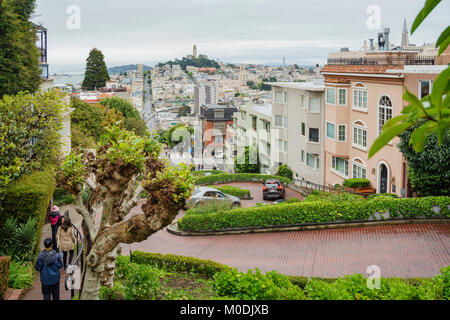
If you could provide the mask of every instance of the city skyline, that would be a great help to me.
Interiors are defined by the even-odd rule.
[[[392,36],[391,41],[400,45],[404,17],[409,28],[423,3],[406,1],[360,1],[356,3],[348,1],[337,3],[325,0],[320,3],[281,1],[252,0],[241,3],[234,1],[196,1],[184,2],[173,0],[168,2],[156,1],[149,3],[133,0],[128,1],[126,7],[120,1],[109,1],[107,6],[101,3],[89,3],[85,0],[67,1],[38,0],[34,22],[43,24],[49,31],[49,54],[50,72],[83,72],[89,51],[93,46],[103,51],[108,67],[120,65],[141,63],[152,66],[158,63],[192,54],[192,45],[196,43],[199,53],[226,63],[282,64],[285,56],[287,64],[312,65],[325,63],[329,52],[345,47],[356,50],[362,47],[363,41],[374,37],[383,27],[390,27]],[[444,2],[414,35],[409,37],[411,42],[420,45],[426,42],[434,42],[447,22],[445,14],[450,8],[449,2]],[[371,15],[367,10],[372,5],[380,7],[381,29],[368,29],[367,21]],[[80,9],[80,29],[68,29],[67,21],[75,11],[66,11],[72,6]]]

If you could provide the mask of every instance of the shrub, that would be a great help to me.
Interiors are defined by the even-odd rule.
[[[8,257],[0,257],[0,300],[2,300],[8,288],[8,281],[10,265],[10,258]]]
[[[343,185],[350,188],[357,188],[368,187],[370,186],[370,182],[368,179],[360,178],[355,178],[353,179],[348,179],[344,181]]]
[[[216,189],[226,194],[230,195],[235,196],[242,199],[250,199],[251,197],[251,193],[250,191],[246,189],[242,189],[234,186],[223,186],[221,187],[209,186]]]
[[[312,193],[313,194],[307,196],[304,201],[306,202],[317,201],[329,201],[333,202],[350,201],[359,201],[366,200],[362,196],[344,192],[332,192],[316,191]]]
[[[23,289],[30,288],[33,282],[33,276],[31,266],[29,263],[25,264],[20,263],[15,261],[11,261],[8,280],[8,284],[10,288],[19,289]]]
[[[112,288],[102,286],[100,289],[99,298],[101,300],[125,300],[125,288],[122,284],[115,282]]]
[[[56,189],[53,196],[53,201],[55,205],[60,206],[72,204],[75,200],[74,196],[68,193],[67,192],[67,191],[61,188],[56,188]]]
[[[291,283],[288,277],[280,274],[274,271],[268,273],[264,275],[257,269],[254,271],[250,270],[245,274],[237,271],[236,269],[222,271],[214,276],[213,286],[218,296],[223,297],[232,297],[241,300],[301,300],[305,298],[302,290]]]
[[[217,213],[229,210],[231,205],[230,203],[223,201],[213,201],[211,202],[205,202],[207,203],[197,205],[195,208],[192,208],[186,211],[185,215],[196,214],[202,214]]]
[[[226,172],[224,172],[219,170],[204,170],[200,171],[195,171],[191,173],[195,176],[205,176],[206,173],[208,173],[212,175],[218,174],[222,174]]]
[[[284,177],[290,180],[294,179],[293,178],[293,173],[292,169],[290,169],[287,165],[283,164],[284,165],[279,166],[277,173],[278,176]]]
[[[16,218],[11,217],[6,220],[4,225],[0,227],[0,254],[6,255],[10,257],[15,261],[28,262],[34,260],[34,253],[36,245],[36,240],[37,236],[36,231],[36,222],[34,218],[29,218],[25,224],[18,224]]]
[[[160,295],[161,289],[160,279],[162,275],[161,270],[151,266],[142,264],[138,264],[130,263],[129,273],[127,275],[125,283],[125,298],[128,300],[154,300]]]
[[[203,260],[195,258],[175,255],[164,255],[157,253],[146,253],[138,251],[134,251],[132,255],[132,259],[134,263],[152,265],[156,266],[159,268],[164,268],[170,271],[183,272],[193,272],[211,277],[218,272],[229,269],[230,267],[208,260]]]
[[[223,173],[221,174],[216,174],[208,176],[198,177],[196,183],[200,185],[223,184],[233,182],[264,182],[271,179],[278,179],[283,184],[288,184],[292,181],[286,178],[274,175],[255,174],[243,173],[231,174]]]
[[[4,198],[1,204],[4,210],[0,214],[0,224],[4,224],[8,217],[16,217],[19,223],[26,223],[29,218],[33,218],[37,221],[36,231],[37,229],[36,249],[38,253],[42,227],[45,221],[47,209],[55,189],[56,183],[53,174],[51,170],[41,172],[35,172],[29,175],[24,175],[16,181],[7,187]]]
[[[391,218],[402,217],[406,218],[423,216],[427,217],[440,216],[450,217],[450,197],[439,197],[396,199],[389,197],[378,197],[371,200],[363,201],[340,201],[336,202],[326,201],[315,201],[281,205],[277,206],[267,206],[247,208],[241,208],[222,212],[199,215],[187,215],[178,221],[179,228],[186,231],[216,231],[234,228],[242,228],[263,227],[312,223],[325,223],[337,221],[349,222],[369,219],[377,212],[389,212]],[[434,212],[434,207],[440,207],[440,212]]]
[[[399,198],[398,195],[389,193],[378,193],[380,194],[376,194],[370,195],[366,198],[369,199],[369,200],[377,197],[384,197]]]

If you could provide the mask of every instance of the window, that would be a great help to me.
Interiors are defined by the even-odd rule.
[[[275,103],[283,103],[283,92],[281,91],[276,91],[275,94]]]
[[[304,163],[305,163],[305,151],[303,150],[301,150],[301,162]]]
[[[267,143],[266,147],[267,153],[265,154],[270,155],[271,153],[271,144]]]
[[[276,140],[277,146],[278,151],[277,149],[277,151],[282,152],[287,152],[287,142],[282,140]]]
[[[284,141],[284,152],[286,152],[288,151],[287,148],[288,150],[287,145],[287,141]]]
[[[341,89],[338,89],[338,98],[339,96],[338,104],[342,106],[348,105],[347,104],[347,89],[343,88],[339,88]]]
[[[320,99],[318,98],[312,98],[311,97],[310,102],[309,112],[316,113],[320,113]]]
[[[355,89],[353,92],[353,107],[357,109],[361,109],[362,110],[367,111],[368,105],[368,94],[367,90],[361,89]]]
[[[423,99],[424,98],[430,94],[432,90],[433,82],[432,80],[419,80],[419,99]]]
[[[307,166],[309,166],[309,167],[314,169],[315,167],[315,161],[316,163],[315,156],[313,155],[308,153],[307,156]]]
[[[306,124],[302,122],[301,125],[301,134],[302,136],[306,136]]]
[[[301,107],[302,109],[306,109],[305,106],[306,108],[305,103],[305,97],[303,94],[301,97]]]
[[[332,168],[346,177],[348,176],[348,160],[341,158],[339,158],[332,156]]]
[[[385,123],[391,119],[393,114],[393,109],[392,102],[389,97],[383,95],[380,99],[378,107],[379,107],[379,114],[378,118],[379,122],[379,134],[381,133]]]
[[[342,142],[346,142],[346,134],[347,132],[346,125],[338,125],[338,141]]]
[[[367,128],[360,122],[356,122],[353,127],[353,144],[354,146],[366,149],[367,147]]]
[[[319,129],[315,128],[309,128],[309,142],[319,143]]]
[[[257,117],[252,117],[252,129],[256,131],[257,129]]]
[[[288,102],[288,93],[286,92],[284,92],[284,103],[287,104]]]
[[[353,178],[366,178],[367,176],[367,170],[365,166],[361,163],[354,161],[353,164]]]
[[[284,117],[284,127],[287,128],[288,128],[288,117]]]
[[[267,121],[263,121],[265,130],[267,133],[270,133],[270,122]]]
[[[278,127],[282,127],[283,125],[283,117],[278,115],[275,115],[275,126]]]
[[[224,119],[225,115],[223,114],[225,113],[224,110],[214,110],[214,118],[217,119]]]
[[[326,134],[327,138],[332,139],[334,140],[335,138],[335,124],[327,122],[327,130]]]
[[[320,169],[320,158],[318,157],[316,157],[316,170],[319,171]]]
[[[327,88],[326,93],[326,100],[327,104],[336,104],[336,89],[334,88]]]

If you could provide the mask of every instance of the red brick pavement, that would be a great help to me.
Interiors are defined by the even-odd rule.
[[[43,300],[43,294],[42,296],[40,277],[39,272],[36,272],[35,278],[31,288],[28,290],[20,300]],[[60,290],[60,300],[71,300],[71,295],[70,291],[66,291],[64,283],[65,279],[65,271],[61,271]]]

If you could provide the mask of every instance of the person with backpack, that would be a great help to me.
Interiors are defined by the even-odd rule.
[[[51,208],[50,219],[52,234],[53,250],[58,251],[57,245],[56,236],[58,229],[61,224],[61,215],[59,212],[59,208],[55,205],[54,204]]]
[[[69,252],[69,265],[71,264],[73,259],[74,253],[74,247],[76,243],[76,239],[70,218],[66,215],[63,219],[62,225],[59,228],[56,235],[57,246],[59,250],[63,253],[63,260],[64,270],[67,270],[67,256]]]
[[[40,276],[43,298],[44,296],[44,300],[60,300],[60,273],[59,269],[63,268],[63,263],[61,257],[57,252],[52,249],[53,245],[52,239],[48,238],[44,240],[45,250],[38,255],[35,266],[35,270],[40,272]]]

